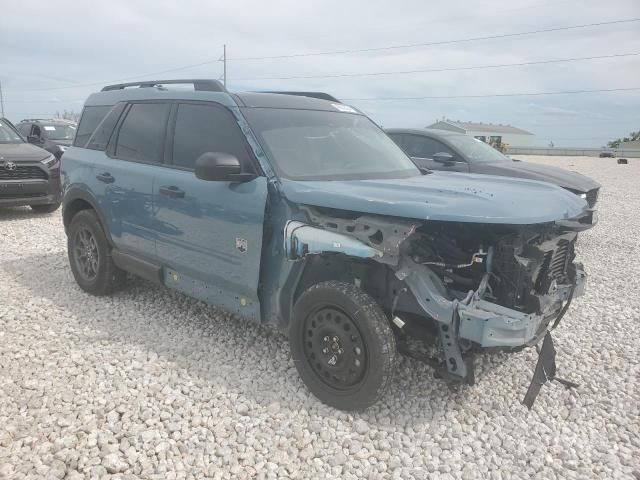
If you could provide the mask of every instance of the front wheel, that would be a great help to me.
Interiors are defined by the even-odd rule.
[[[30,205],[30,208],[36,213],[46,214],[47,213],[51,213],[55,211],[60,207],[60,203],[56,203],[52,204]]]
[[[304,292],[296,303],[289,338],[293,360],[302,379],[312,393],[324,403],[342,410],[362,410],[377,402],[383,395],[391,382],[396,362],[397,351],[394,336],[385,315],[372,297],[352,284],[335,281],[329,281],[314,285]]]
[[[93,210],[83,210],[74,215],[68,230],[68,256],[72,272],[77,283],[84,291],[97,296],[110,294],[122,286],[125,279],[125,273],[116,267],[111,256],[111,248],[96,214]]]

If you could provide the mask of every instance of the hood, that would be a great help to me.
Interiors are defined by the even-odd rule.
[[[588,207],[585,200],[555,185],[537,181],[485,175],[443,172],[435,172],[428,175],[404,179],[329,181],[304,181],[282,180],[282,189],[287,199],[294,203],[366,213],[425,220],[524,225],[549,222],[577,217],[587,211]]]
[[[43,160],[51,155],[50,153],[43,149],[27,143],[19,143],[15,144],[0,144],[0,162],[6,162],[10,161],[15,162],[31,162]]]
[[[478,173],[524,178],[549,182],[557,185],[561,187],[584,193],[595,188],[599,188],[600,184],[588,177],[581,174],[558,167],[527,162],[519,161],[504,162],[477,164],[476,169]]]

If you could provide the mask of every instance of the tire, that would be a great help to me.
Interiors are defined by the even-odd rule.
[[[124,284],[126,273],[115,266],[111,256],[111,249],[103,229],[94,210],[89,209],[78,212],[72,219],[68,231],[68,256],[72,272],[77,283],[83,290],[93,295],[100,296],[107,295],[114,292]],[[88,263],[82,261],[83,254]]]
[[[30,205],[30,207],[35,213],[44,214],[51,213],[55,211],[59,208],[61,204],[59,203],[54,203],[54,204],[32,205]]]
[[[391,382],[396,363],[397,352],[395,338],[387,318],[373,298],[352,284],[335,281],[327,281],[313,286],[305,291],[296,302],[289,334],[289,340],[293,360],[301,378],[312,393],[324,403],[341,410],[363,410],[377,402],[384,394]]]

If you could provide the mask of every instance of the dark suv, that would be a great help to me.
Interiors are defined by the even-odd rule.
[[[0,207],[29,205],[36,213],[49,213],[54,211],[60,206],[61,196],[60,169],[60,160],[50,153],[40,148],[26,143],[11,123],[4,118],[0,118]]]
[[[60,159],[66,149],[72,144],[75,134],[77,126],[75,122],[59,119],[24,119],[17,126],[18,130],[27,141],[48,151],[53,154],[56,158]]]
[[[575,260],[574,246],[579,232],[593,226],[593,213],[584,199],[550,183],[493,176],[472,177],[444,172],[424,174],[378,126],[359,111],[337,101],[287,94],[227,92],[219,82],[208,80],[172,80],[113,85],[91,95],[85,103],[74,145],[65,152],[63,217],[71,269],[79,287],[94,295],[106,295],[123,286],[125,271],[224,308],[249,321],[278,327],[288,335],[294,364],[308,388],[324,402],[342,409],[363,409],[378,400],[391,383],[398,351],[430,363],[449,382],[473,383],[474,355],[492,349],[514,352],[540,343],[547,378],[535,378],[527,406],[540,386],[555,370],[553,346],[549,332],[584,288],[585,272]],[[191,84],[192,90],[167,88],[176,83]]]

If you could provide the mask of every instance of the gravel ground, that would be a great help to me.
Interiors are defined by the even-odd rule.
[[[5,209],[0,212],[0,478],[158,478],[464,478],[640,478],[640,299],[640,252],[637,239],[640,228],[640,159],[619,167],[613,159],[539,157],[532,160],[578,170],[599,180],[605,186],[600,199],[600,225],[580,237],[578,253],[590,274],[587,295],[577,299],[555,335],[559,375],[581,385],[573,391],[556,384],[544,387],[531,413],[520,405],[537,359],[532,351],[482,358],[475,387],[452,391],[433,379],[431,368],[403,358],[389,394],[377,405],[360,414],[346,414],[320,404],[303,386],[292,364],[286,339],[273,331],[240,322],[217,309],[141,281],[130,281],[128,289],[111,298],[93,298],[77,288],[68,266],[60,214],[36,216],[27,208]]]

